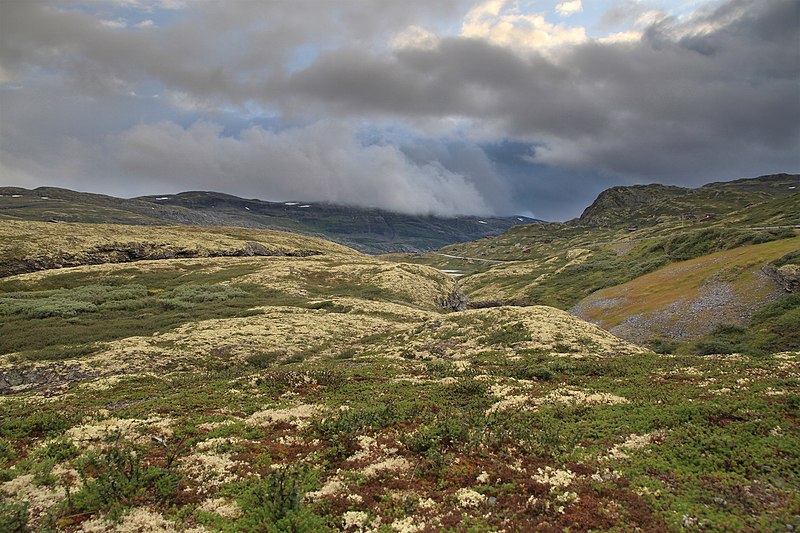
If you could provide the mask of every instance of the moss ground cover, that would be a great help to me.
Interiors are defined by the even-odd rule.
[[[76,530],[88,523],[123,524],[140,508],[176,529],[230,530],[273,527],[277,530],[341,529],[357,513],[372,528],[408,521],[434,529],[547,529],[551,528],[620,529],[775,529],[796,522],[800,466],[797,434],[799,387],[797,354],[760,357],[667,357],[650,354],[571,360],[551,354],[522,355],[525,364],[550,369],[545,379],[516,378],[520,362],[511,366],[501,351],[474,358],[465,369],[409,359],[385,360],[372,356],[311,364],[300,362],[260,369],[240,365],[221,371],[164,376],[129,376],[107,386],[81,383],[58,397],[8,396],[2,405],[3,481],[7,516],[24,516],[31,528]]]

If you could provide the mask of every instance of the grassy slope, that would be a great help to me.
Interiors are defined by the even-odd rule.
[[[677,338],[695,338],[711,332],[718,324],[746,324],[755,309],[762,306],[776,295],[776,285],[761,272],[762,266],[800,248],[800,236],[762,244],[739,247],[672,264],[623,284],[597,291],[579,303],[575,311],[578,315],[588,319],[617,334],[642,342],[654,337]]]
[[[774,230],[756,231],[728,229],[703,228],[669,236],[637,239],[633,241],[599,242],[592,243],[583,238],[552,242],[530,254],[539,256],[523,261],[511,261],[491,267],[463,279],[464,290],[472,299],[479,301],[495,300],[542,304],[568,309],[594,291],[624,283],[671,263],[745,245],[794,236],[790,230]]]
[[[639,185],[627,187],[615,187],[602,192],[594,203],[585,210],[580,219],[582,223],[597,226],[633,227],[637,228],[650,227],[663,222],[664,218],[707,219],[743,209],[779,198],[787,198],[797,194],[797,189],[800,184],[800,175],[779,174],[757,178],[715,183],[692,189],[660,185]]]
[[[0,187],[0,219],[46,221],[51,219],[69,222],[157,225],[165,225],[171,223],[192,223],[199,224],[212,222],[185,208],[168,206],[135,200],[126,200],[104,195],[84,193],[58,188],[43,187],[32,190],[13,187]]]
[[[226,227],[177,227],[129,226],[114,224],[71,224],[0,220],[0,276],[62,266],[112,262],[124,262],[138,259],[178,257],[201,257],[219,255],[308,255],[323,253],[358,255],[355,251],[322,239],[283,232]]]

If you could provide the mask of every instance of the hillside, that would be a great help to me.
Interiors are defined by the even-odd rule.
[[[18,232],[19,244],[4,251],[6,262],[64,248],[74,256],[113,237],[148,249],[199,250],[218,257],[175,257],[44,270],[0,279],[0,483],[2,524],[14,529],[74,531],[274,531],[597,530],[671,530],[683,527],[773,530],[793,521],[798,487],[797,353],[730,357],[658,356],[561,310],[540,306],[451,311],[458,292],[454,279],[431,267],[390,262],[305,236],[235,228],[159,228],[18,222],[4,222],[5,237]],[[223,254],[249,241],[281,254],[255,255]],[[49,228],[65,229],[64,236],[44,234]]]
[[[697,338],[710,333],[720,324],[746,325],[755,311],[784,294],[785,287],[778,283],[765,271],[764,266],[800,249],[800,236],[762,244],[745,246],[702,256],[692,260],[674,263],[625,283],[597,291],[581,301],[573,310],[576,315],[594,322],[618,336],[643,344],[655,338],[686,340]]]
[[[111,224],[45,223],[0,219],[0,277],[40,270],[94,264],[126,262],[157,259],[236,256],[313,256],[328,252],[347,255],[356,255],[355,251],[322,239],[283,232],[227,227],[142,227]]]
[[[468,296],[478,303],[502,302],[552,305],[566,310],[596,290],[621,284],[671,263],[742,246],[793,237],[793,229],[800,227],[800,195],[793,187],[800,186],[800,175],[777,175],[720,184],[710,184],[698,189],[686,189],[657,185],[613,188],[601,194],[580,218],[568,222],[517,226],[498,236],[446,247],[434,253],[420,255],[402,254],[386,257],[402,261],[411,261],[462,274],[463,287]]]
[[[517,224],[536,222],[526,217],[458,217],[412,216],[371,209],[315,203],[291,202],[269,202],[210,192],[188,192],[172,195],[125,199],[48,187],[31,190],[0,186],[0,218],[39,221],[55,220],[69,222],[158,225],[232,226],[290,231],[326,238],[367,253],[379,253],[395,251],[427,251],[453,243],[472,240],[499,233]]]
[[[580,223],[593,226],[613,226],[626,225],[635,227],[650,226],[662,221],[660,217],[675,217],[681,220],[704,220],[777,198],[781,198],[800,193],[800,175],[778,174],[749,179],[713,183],[694,189],[659,184],[615,187],[602,192],[592,204],[586,208],[579,218]]]

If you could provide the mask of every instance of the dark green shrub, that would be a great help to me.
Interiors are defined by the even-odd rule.
[[[551,371],[556,374],[570,374],[576,372],[576,363],[567,358],[559,358],[551,362],[550,362],[548,366]]]
[[[62,437],[52,441],[43,447],[36,450],[32,456],[38,459],[51,459],[58,463],[76,458],[80,453],[80,451],[71,440],[66,439]]]
[[[15,450],[13,446],[8,440],[0,438],[0,465],[8,463],[16,458],[16,454]]]
[[[746,329],[736,325],[722,324],[715,328],[713,332],[706,338],[696,343],[696,350],[700,355],[723,354],[730,354],[738,352],[745,351],[744,343],[746,340]]]
[[[353,307],[341,304],[327,300],[318,302],[314,302],[308,305],[308,309],[321,310],[325,310],[330,312],[339,313],[347,313],[352,311]]]
[[[486,335],[478,339],[479,344],[484,345],[499,345],[510,346],[519,343],[531,340],[530,332],[523,322],[512,324],[493,330]]]
[[[336,354],[335,358],[340,360],[347,359],[352,359],[356,354],[356,349],[351,347],[349,348],[343,348],[340,352]]]
[[[260,352],[249,356],[246,360],[248,365],[260,369],[266,368],[272,365],[284,353],[276,351],[272,351],[268,352]]]
[[[37,350],[33,350],[26,353],[25,359],[29,361],[54,361],[78,358],[94,353],[100,350],[104,346],[101,344],[90,343],[85,345],[71,346],[57,345]]]
[[[728,340],[718,339],[711,339],[699,341],[695,345],[696,352],[700,355],[727,354],[731,354],[738,351],[738,345],[732,343]]]
[[[488,389],[487,383],[473,378],[462,378],[448,387],[449,391],[457,395],[466,396],[483,396]]]
[[[655,353],[662,354],[672,354],[679,347],[680,343],[672,340],[659,338],[653,338],[647,343],[650,347]]]
[[[65,412],[58,412],[38,411],[24,417],[12,417],[0,418],[0,436],[13,440],[17,440],[25,438],[34,437],[39,438],[57,435],[74,425],[81,417],[73,413]]]
[[[774,267],[778,268],[787,264],[800,264],[800,250],[796,250],[786,254],[780,258],[773,261],[771,263]]]
[[[29,504],[26,502],[20,504],[7,502],[0,502],[0,532],[17,533],[25,533],[31,530],[28,527],[29,514],[28,510]]]
[[[426,372],[433,377],[443,377],[455,375],[456,371],[454,366],[451,362],[437,359],[426,362]]]
[[[245,531],[284,532],[312,532],[329,530],[323,518],[302,505],[303,496],[318,484],[317,474],[306,467],[283,466],[273,470],[269,474],[247,488],[237,499],[245,514],[237,523],[237,529]]]
[[[426,453],[432,450],[442,451],[455,444],[468,441],[470,437],[469,426],[462,416],[449,413],[435,419],[431,424],[421,427],[410,434],[402,436],[400,440],[412,453]]]
[[[315,424],[314,429],[317,436],[330,442],[354,436],[366,429],[371,429],[375,430],[385,428],[401,422],[404,418],[394,404],[380,403],[374,406],[361,409],[352,409],[340,412],[338,416],[321,420]]]
[[[553,351],[557,353],[574,353],[579,351],[577,348],[569,344],[561,342],[553,344]]]
[[[106,445],[104,449],[91,452],[77,461],[76,466],[82,484],[79,490],[70,496],[69,503],[69,513],[93,513],[99,510],[107,511],[111,519],[116,519],[133,500],[168,500],[177,489],[180,479],[177,474],[166,469],[147,465],[143,462],[141,452],[122,439],[119,433],[112,433],[106,437]]]
[[[527,365],[518,368],[513,371],[513,376],[518,379],[533,380],[550,381],[556,378],[555,374],[551,369],[546,366],[540,365]]]

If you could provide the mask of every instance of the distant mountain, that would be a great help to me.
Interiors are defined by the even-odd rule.
[[[234,226],[250,228],[285,230],[323,237],[367,253],[428,251],[450,244],[497,235],[515,225],[540,222],[526,217],[462,217],[414,216],[373,209],[318,203],[288,202],[271,202],[254,199],[245,199],[221,193],[196,191],[177,194],[126,199],[49,187],[43,187],[32,190],[4,186],[0,191],[0,217],[28,220],[53,220],[69,222],[160,225]]]

